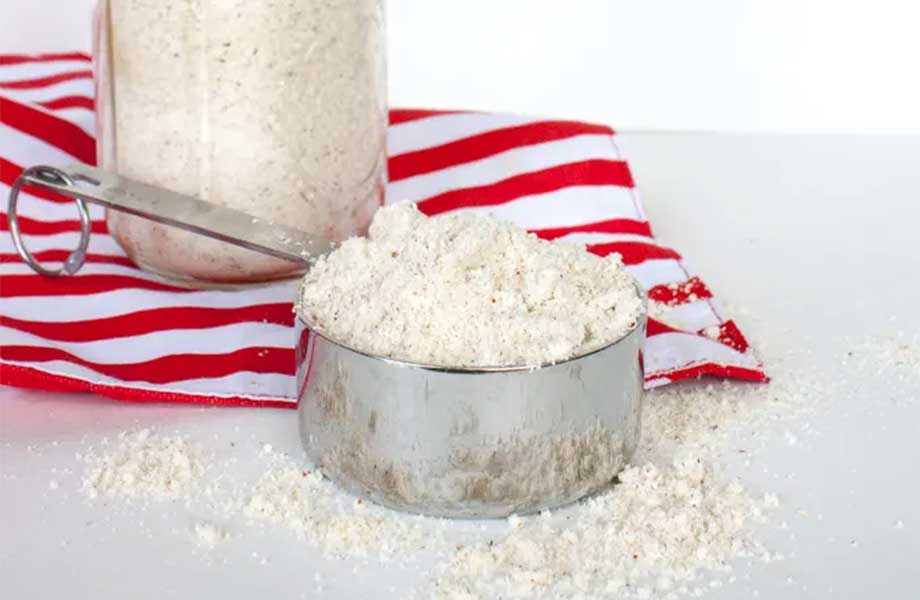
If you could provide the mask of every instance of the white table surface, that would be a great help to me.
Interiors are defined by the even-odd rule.
[[[726,304],[742,309],[734,316],[771,365],[796,352],[803,366],[845,380],[837,359],[844,339],[920,332],[920,251],[920,137],[637,134],[622,136],[657,236],[678,248]],[[187,530],[201,515],[178,506],[137,512],[88,506],[76,492],[81,468],[73,454],[107,435],[144,424],[186,432],[200,439],[236,440],[255,449],[265,440],[300,457],[293,411],[261,409],[204,409],[187,406],[122,404],[89,396],[47,394],[0,387],[0,598],[249,598],[260,594],[277,598],[400,598],[421,579],[420,568],[364,565],[356,576],[353,561],[329,561],[285,532],[268,529],[257,535],[241,535],[207,554],[192,543]],[[768,565],[736,565],[737,583],[713,591],[708,597],[813,598],[920,598],[920,388],[895,382],[868,382],[876,393],[832,405],[798,423],[782,425],[821,433],[791,446],[779,430],[767,439],[753,468],[726,463],[727,472],[738,474],[751,489],[777,492],[783,503],[762,533],[767,545],[791,558]],[[321,573],[325,588],[317,593],[313,574]],[[49,489],[50,480],[60,481],[58,490]],[[785,519],[788,531],[774,527]]]

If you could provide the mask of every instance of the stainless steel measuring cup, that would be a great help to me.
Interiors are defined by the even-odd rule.
[[[644,341],[645,312],[624,336],[600,348],[562,362],[534,366],[458,368],[421,364],[368,354],[345,345],[296,314],[297,397],[300,434],[306,453],[330,479],[349,491],[397,509],[448,517],[498,517],[542,510],[572,502],[607,485],[631,458],[639,439],[642,389],[641,349]],[[335,247],[334,243],[291,228],[272,224],[242,213],[79,164],[64,168],[34,167],[23,173],[11,190],[8,210],[11,233],[19,255],[38,272],[49,276],[75,274],[82,265],[91,232],[85,202],[93,202],[301,264],[305,267]],[[17,197],[23,184],[35,185],[75,198],[80,211],[81,241],[59,270],[47,269],[36,262],[23,243],[16,215]]]

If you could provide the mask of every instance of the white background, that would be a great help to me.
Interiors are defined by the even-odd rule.
[[[390,98],[393,106],[452,107],[534,113],[606,122],[622,130],[675,130],[920,133],[920,4],[908,0],[571,0],[389,0]],[[69,49],[89,46],[88,13],[93,0],[0,0],[0,52],[28,48]]]

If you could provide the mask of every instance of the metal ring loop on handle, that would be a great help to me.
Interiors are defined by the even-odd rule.
[[[80,223],[80,238],[77,248],[71,252],[60,268],[56,269],[49,269],[42,266],[33,256],[25,246],[18,221],[17,208],[18,197],[23,185],[31,184],[40,186],[43,180],[53,183],[74,186],[74,180],[63,171],[54,167],[41,165],[26,169],[15,181],[10,191],[8,203],[8,213],[10,232],[16,249],[21,258],[37,273],[46,276],[74,275],[84,263],[91,233],[91,221],[88,209],[84,199],[72,197],[78,208]]]

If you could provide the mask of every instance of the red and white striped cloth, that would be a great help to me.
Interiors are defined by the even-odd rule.
[[[511,220],[545,238],[584,243],[598,255],[617,251],[655,303],[644,358],[648,387],[702,375],[765,381],[762,366],[733,322],[722,317],[709,289],[685,268],[678,253],[655,240],[613,131],[607,126],[505,114],[394,109],[390,114],[388,202],[414,201],[428,214],[462,210],[486,211]],[[178,401],[244,405],[292,406],[294,360],[291,304],[295,283],[285,282],[243,291],[191,291],[166,285],[135,267],[106,232],[102,210],[92,205],[93,233],[87,262],[78,275],[49,280],[32,273],[19,258],[7,233],[0,236],[0,382],[9,385],[55,390],[86,390],[120,399]],[[0,56],[0,195],[4,198],[24,166],[95,161],[91,62],[85,53]],[[71,201],[33,190],[22,197],[20,216],[26,243],[40,261],[59,263],[78,242],[78,222]],[[0,214],[0,228],[9,231],[6,212]]]

